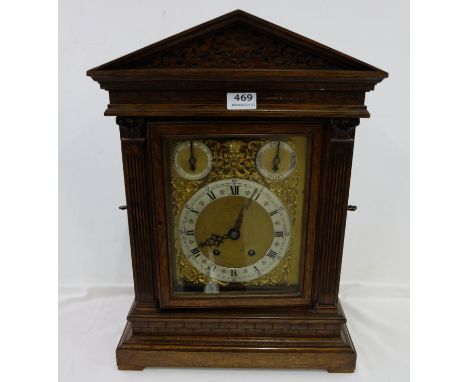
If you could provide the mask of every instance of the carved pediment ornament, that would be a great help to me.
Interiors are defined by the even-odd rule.
[[[150,68],[229,68],[234,69],[253,68],[272,69],[276,68],[289,69],[342,69],[332,62],[287,42],[248,27],[244,25],[236,25],[236,26],[207,35],[174,49],[150,58],[143,62],[143,66]]]

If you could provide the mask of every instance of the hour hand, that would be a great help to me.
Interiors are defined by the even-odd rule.
[[[207,246],[209,247],[213,246],[218,247],[224,242],[224,240],[229,238],[229,235],[227,234],[223,235],[213,234],[211,236],[199,244],[199,247],[203,247]]]

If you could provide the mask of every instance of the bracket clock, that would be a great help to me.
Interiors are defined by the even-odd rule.
[[[110,100],[105,116],[115,116],[120,132],[126,199],[130,238],[135,298],[128,315],[128,321],[116,351],[118,368],[137,370],[152,366],[297,368],[321,368],[333,372],[352,372],[355,367],[356,355],[338,298],[339,281],[346,219],[349,209],[348,198],[355,129],[361,118],[370,117],[364,102],[366,93],[387,76],[386,72],[244,12],[235,11],[88,71],[90,76],[109,92]]]

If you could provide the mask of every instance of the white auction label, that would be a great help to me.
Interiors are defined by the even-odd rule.
[[[227,110],[243,110],[256,109],[257,105],[256,98],[256,93],[227,93]]]

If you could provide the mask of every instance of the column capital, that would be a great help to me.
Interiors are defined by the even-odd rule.
[[[141,139],[146,137],[146,122],[144,118],[140,117],[117,117],[116,122],[119,126],[121,138],[124,139]]]

